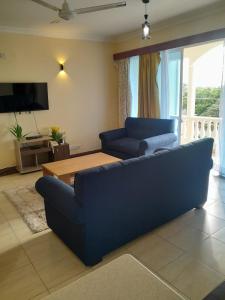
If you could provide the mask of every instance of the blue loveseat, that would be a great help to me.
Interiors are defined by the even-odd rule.
[[[125,127],[101,133],[99,136],[101,140],[102,144],[102,152],[123,159],[127,159],[144,155],[152,154],[156,149],[164,147],[173,147],[177,141],[177,137],[174,133],[174,120],[162,119],[134,118],[128,117],[125,122]]]
[[[213,139],[206,139],[160,152],[153,155],[139,157],[100,167],[94,168],[77,173],[75,177],[75,184],[74,188],[51,176],[43,177],[36,182],[36,189],[44,198],[46,214],[48,225],[81,259],[87,265],[93,265],[99,262],[105,254],[113,250],[164,223],[186,212],[191,209],[201,207],[207,198],[209,172],[212,166],[212,161],[211,157],[213,144]]]

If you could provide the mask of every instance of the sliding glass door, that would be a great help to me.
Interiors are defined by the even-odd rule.
[[[224,157],[219,154],[222,153],[220,145],[224,142],[225,137],[220,134],[224,123],[221,118],[222,112],[221,99],[222,101],[222,91],[221,86],[223,70],[223,41],[216,41],[214,42],[206,43],[185,48],[184,49],[183,72],[183,91],[182,114],[182,120],[181,143],[186,143],[206,137],[212,137],[214,140],[214,147],[213,152],[214,168],[219,170],[220,162],[222,163]]]
[[[161,62],[159,67],[157,81],[158,81],[160,104],[160,114],[161,118],[168,119],[175,119],[175,132],[178,136],[178,140],[180,140],[181,126],[181,111],[182,89],[182,77],[183,55],[183,49],[173,49],[171,50],[167,50],[160,53],[161,58]]]
[[[223,47],[223,59],[222,78],[222,86],[221,90],[220,107],[220,118],[219,137],[219,156],[218,154],[219,160],[218,158],[219,164],[219,174],[224,177],[225,177],[225,42],[224,40]]]
[[[225,176],[225,42],[221,40],[188,47],[166,50],[160,52],[161,61],[158,69],[157,80],[159,90],[160,110],[160,117],[166,119],[175,119],[175,133],[177,134],[179,143],[184,144],[201,138],[210,137],[214,138],[214,147],[213,152],[214,168],[218,170],[221,175]],[[138,117],[138,94],[139,72],[139,56],[130,57],[130,70],[129,77],[131,85],[131,116]]]
[[[173,49],[169,50],[160,52],[161,62],[159,66],[157,77],[157,81],[159,89],[160,111],[160,117],[166,119],[175,119],[175,131],[180,141],[181,123],[181,113],[182,87],[182,77],[183,55],[183,49]],[[131,89],[131,117],[138,117],[138,95],[139,73],[139,56],[135,56],[130,58],[129,65],[129,78]]]
[[[135,56],[130,58],[130,63],[129,76],[131,91],[131,117],[137,117],[138,115],[138,95],[139,77],[139,56]]]

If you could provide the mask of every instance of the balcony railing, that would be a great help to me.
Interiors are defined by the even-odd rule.
[[[220,118],[212,117],[193,116],[191,117],[186,116],[182,116],[181,135],[181,143],[187,143],[201,138],[210,137],[214,138],[214,154],[217,153],[219,138],[218,140],[219,134],[219,130]]]

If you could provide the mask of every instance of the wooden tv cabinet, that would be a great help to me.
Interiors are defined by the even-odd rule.
[[[24,139],[20,141],[15,140],[15,150],[16,154],[17,170],[22,174],[37,171],[42,169],[41,165],[50,161],[51,157],[52,149],[50,145],[51,138],[48,136],[43,136],[43,137],[30,140]]]

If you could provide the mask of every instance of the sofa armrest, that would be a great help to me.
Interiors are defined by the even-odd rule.
[[[177,139],[176,135],[173,133],[168,133],[166,134],[160,135],[148,138],[141,141],[139,152],[140,150],[140,155],[153,154],[156,149],[165,147],[169,147],[173,146]]]
[[[53,207],[66,217],[70,219],[73,223],[77,223],[79,224],[83,222],[83,213],[82,208],[76,200],[74,189],[70,186],[52,176],[46,176],[42,177],[36,182],[35,187],[37,191],[44,199],[46,201]]]
[[[100,134],[99,136],[102,142],[105,143],[109,142],[110,141],[122,138],[126,136],[126,129],[124,128],[120,128],[118,129],[117,129],[101,133]]]
[[[155,149],[153,153],[155,154],[158,153],[156,154],[164,152],[168,152],[171,148],[167,147],[163,147],[161,148],[157,148],[156,151]]]

